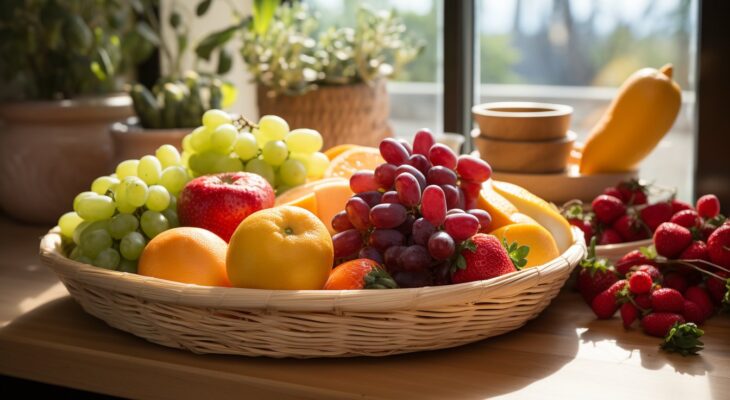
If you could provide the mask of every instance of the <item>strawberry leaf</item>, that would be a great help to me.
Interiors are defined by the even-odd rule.
[[[459,255],[456,260],[456,262],[455,264],[457,269],[463,270],[466,269],[467,265],[465,258],[461,255]]]
[[[521,270],[527,263],[527,257],[530,250],[529,246],[525,245],[521,246],[516,242],[508,244],[505,237],[502,241],[503,246],[506,250],[510,259],[517,270]]]
[[[664,342],[661,346],[662,349],[669,352],[677,352],[684,356],[695,355],[704,348],[704,343],[698,339],[704,334],[704,331],[699,328],[693,323],[685,323],[683,324],[675,323],[666,336]]]
[[[652,245],[645,247],[640,247],[639,252],[645,257],[650,260],[652,260],[656,259],[657,255],[656,248]]]

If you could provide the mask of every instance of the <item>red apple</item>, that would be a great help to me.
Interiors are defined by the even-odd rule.
[[[207,175],[196,178],[187,183],[182,192],[178,201],[178,216],[182,226],[190,226],[204,228],[218,235],[227,242],[241,222],[249,215],[259,210],[274,207],[275,193],[269,183],[260,175],[244,172],[233,172],[213,175]]]

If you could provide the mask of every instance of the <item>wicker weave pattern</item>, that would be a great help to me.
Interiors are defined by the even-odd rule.
[[[187,349],[196,353],[209,353],[298,358],[318,357],[377,356],[454,347],[504,333],[518,328],[541,312],[557,294],[572,270],[584,256],[586,251],[582,232],[574,230],[574,244],[562,255],[548,264],[488,280],[447,286],[376,291],[276,291],[249,289],[202,287],[95,268],[67,259],[62,254],[60,237],[56,229],[42,239],[40,251],[43,262],[54,270],[73,296],[87,312],[105,321],[112,326],[165,346]]]
[[[388,124],[389,110],[389,99],[384,79],[371,86],[363,83],[354,85],[326,86],[299,96],[280,95],[275,97],[269,97],[265,87],[258,86],[257,97],[260,115],[275,114],[285,119],[292,128],[309,128],[317,130],[323,135],[325,149],[336,145],[349,143],[376,147],[381,140],[392,133]]]

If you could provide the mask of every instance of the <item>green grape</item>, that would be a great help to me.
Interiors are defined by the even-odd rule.
[[[168,229],[169,229],[169,223],[163,214],[157,211],[147,210],[142,215],[140,221],[141,227],[146,236],[151,239],[160,233]]]
[[[241,160],[236,157],[221,157],[216,163],[214,168],[216,172],[235,172],[243,170],[243,164]]]
[[[80,255],[75,258],[72,259],[83,264],[87,264],[91,265],[93,262],[94,261],[90,258],[84,255]]]
[[[130,214],[136,211],[137,207],[129,203],[126,199],[126,192],[121,191],[115,195],[117,210],[121,213],[125,213]]]
[[[270,141],[281,140],[289,133],[289,127],[287,122],[283,118],[272,115],[265,115],[259,120],[257,132],[254,134],[256,135],[259,147],[263,148],[264,145]]]
[[[168,207],[168,209],[177,210],[177,200],[176,196],[172,195],[171,195],[170,199],[170,203]]]
[[[78,202],[78,206],[76,211],[81,218],[88,221],[96,221],[105,220],[111,218],[115,211],[116,207],[114,200],[107,196],[99,195],[95,194],[94,196],[89,196],[82,199]]]
[[[217,172],[216,166],[220,161],[221,159],[227,157],[213,152],[205,152],[201,153],[197,153],[192,155],[189,161],[189,168],[199,174],[209,174]]]
[[[174,208],[169,208],[163,211],[162,212],[162,213],[168,221],[169,223],[170,228],[175,228],[180,226],[179,219],[177,213]]]
[[[211,147],[213,150],[223,154],[227,154],[229,153],[239,131],[231,124],[222,124],[214,130],[211,136]]]
[[[192,152],[184,151],[181,155],[181,163],[183,167],[189,167],[189,161],[192,154],[195,154]]]
[[[273,166],[278,166],[282,165],[288,156],[288,150],[287,146],[284,142],[279,140],[269,142],[263,147],[262,154],[263,160],[269,164]]]
[[[121,182],[120,186],[122,185],[127,186],[123,198],[130,206],[140,207],[145,204],[148,196],[148,186],[144,181],[137,177],[127,177]]]
[[[259,148],[257,143],[256,138],[253,134],[246,132],[239,134],[235,141],[234,146],[234,152],[243,160],[248,160],[253,158],[257,156]]]
[[[119,180],[115,177],[107,176],[103,176],[96,178],[93,182],[91,186],[91,191],[101,195],[105,195],[108,190],[113,190],[115,186],[119,184]]]
[[[118,240],[124,237],[128,233],[134,231],[138,228],[139,224],[138,219],[134,215],[127,213],[119,213],[112,218],[109,223],[109,231],[112,237],[113,238]]]
[[[191,133],[184,136],[182,142],[182,148],[184,152],[194,152],[194,149],[192,145],[192,133]]]
[[[304,183],[306,179],[307,171],[303,163],[297,160],[289,159],[282,164],[278,172],[279,181],[284,185],[293,186],[299,185]]]
[[[121,182],[125,178],[129,176],[137,176],[137,169],[139,162],[138,160],[125,160],[118,164],[116,171],[116,176]]]
[[[291,151],[296,152],[309,154],[310,153],[318,152],[323,147],[323,140],[321,135],[316,130],[310,129],[295,129],[288,133],[284,139],[284,140]]]
[[[147,200],[145,204],[148,209],[155,211],[163,211],[169,206],[170,202],[170,194],[164,186],[158,185],[153,185],[149,187]]]
[[[75,196],[74,200],[73,201],[73,207],[74,211],[77,211],[78,205],[81,199],[92,196],[96,196],[98,194],[92,191],[84,191],[86,192],[82,192]]]
[[[68,238],[72,238],[75,230],[84,220],[75,212],[71,211],[64,214],[59,218],[58,223],[62,236]]]
[[[128,260],[124,258],[122,258],[119,263],[117,270],[121,272],[132,273],[137,273],[137,263],[136,261]]]
[[[154,156],[150,155],[146,155],[139,160],[138,168],[137,169],[139,178],[140,178],[148,185],[153,185],[159,181],[162,169],[160,161]]]
[[[206,111],[203,115],[202,120],[203,125],[207,128],[212,130],[223,124],[232,124],[232,120],[229,114],[221,110],[215,109]]]
[[[96,258],[100,252],[112,246],[112,238],[106,229],[95,229],[91,226],[85,229],[81,234],[80,245],[83,254],[91,258]]]
[[[173,146],[169,144],[166,144],[161,146],[156,150],[155,155],[161,164],[162,169],[172,166],[177,166],[181,165],[181,158],[180,154],[177,149]]]
[[[246,172],[254,173],[259,175],[263,177],[270,183],[272,187],[275,187],[276,181],[276,175],[273,167],[261,159],[255,158],[247,162],[245,169]]]
[[[308,159],[308,163],[306,164],[307,170],[307,177],[314,179],[320,179],[329,165],[329,158],[323,153],[319,152],[315,152],[310,155]]]
[[[213,131],[205,127],[198,127],[191,133],[192,137],[190,141],[192,147],[195,152],[203,152],[211,150],[211,136]]]
[[[167,189],[170,193],[175,194],[179,193],[183,188],[189,179],[188,175],[186,171],[183,167],[177,166],[171,166],[164,169],[161,176],[159,183]]]
[[[72,235],[72,239],[74,243],[78,246],[79,246],[81,241],[80,237],[84,230],[92,224],[92,222],[88,221],[83,221],[75,228]]]
[[[93,265],[102,268],[106,269],[115,270],[120,262],[120,255],[118,251],[112,248],[106,248],[99,253],[93,261]]]
[[[79,247],[80,246],[74,246],[68,256],[70,258],[75,260],[77,258],[83,254]]]
[[[134,231],[135,232],[130,232],[124,236],[121,240],[119,248],[122,255],[125,259],[133,261],[139,258],[143,250],[146,245],[146,241],[144,237],[141,233]]]

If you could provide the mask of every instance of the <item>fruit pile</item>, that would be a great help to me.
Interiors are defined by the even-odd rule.
[[[596,237],[598,245],[605,245],[638,241],[651,238],[658,226],[673,219],[675,214],[692,208],[687,203],[674,199],[649,203],[649,192],[652,187],[636,180],[621,182],[616,186],[606,188],[603,193],[593,200],[589,209],[585,210],[582,203],[578,201],[572,201],[563,205],[562,214],[571,224],[580,228],[585,234],[586,243],[590,243],[592,236]],[[685,213],[676,218],[686,218]]]
[[[697,327],[717,311],[730,309],[730,221],[720,214],[720,205],[716,195],[701,196],[694,208],[684,203],[674,202],[687,207],[671,216],[671,221],[659,224],[653,234],[653,246],[629,252],[614,265],[595,257],[595,238],[592,243],[588,258],[582,262],[577,284],[578,289],[599,319],[609,319],[619,310],[625,328],[629,328],[636,320],[640,320],[643,331],[647,334],[665,338],[664,349],[692,355],[701,349],[701,343],[696,340],[703,332]]]
[[[491,168],[485,161],[468,155],[457,156],[448,146],[436,143],[432,134],[427,130],[420,130],[415,136],[412,147],[406,142],[386,138],[379,145],[380,154],[386,162],[371,170],[356,171],[350,178],[350,188],[355,194],[345,203],[345,209],[334,216],[331,223],[336,233],[333,238],[336,265],[357,258],[369,259],[384,265],[400,287],[415,287],[456,283],[488,278],[516,270],[497,237],[477,233],[488,232],[491,221],[490,213],[476,207],[482,184],[491,176]],[[512,254],[521,260],[527,253],[527,247],[519,247]],[[497,267],[483,265],[492,263]]]
[[[280,193],[294,186],[303,184],[308,179],[320,179],[330,163],[328,157],[320,152],[323,142],[321,135],[313,129],[290,129],[286,121],[280,117],[271,115],[264,116],[255,124],[243,118],[234,121],[230,115],[220,110],[209,110],[203,115],[202,125],[184,138],[182,159],[195,176],[218,173],[244,171],[261,175]]]
[[[74,260],[104,268],[136,273],[138,260],[148,241],[164,231],[179,225],[177,210],[177,196],[189,180],[187,169],[182,164],[180,154],[174,146],[162,145],[154,155],[147,155],[138,160],[125,160],[118,165],[114,174],[97,178],[91,185],[91,190],[78,194],[73,202],[73,211],[62,215],[58,222],[62,236],[73,242],[74,246],[69,255]]]

